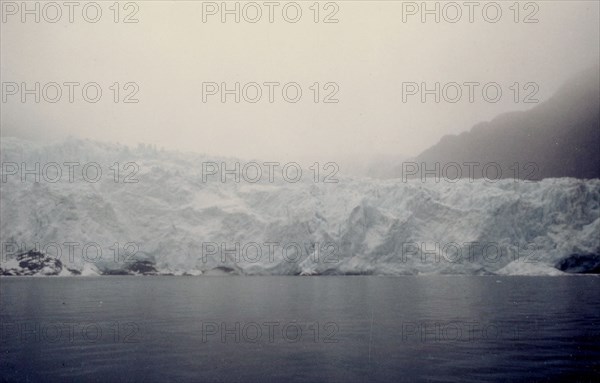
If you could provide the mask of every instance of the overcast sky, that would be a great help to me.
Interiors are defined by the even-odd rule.
[[[535,105],[521,102],[535,88],[522,89],[516,104],[512,84],[538,83],[537,100],[546,100],[567,78],[599,61],[599,1],[542,1],[521,5],[517,24],[511,2],[501,2],[502,16],[495,24],[484,19],[481,5],[473,10],[474,21],[469,23],[469,9],[462,6],[463,17],[454,24],[442,18],[436,24],[431,14],[423,24],[419,14],[409,15],[414,9],[399,1],[343,1],[320,7],[319,23],[314,23],[313,1],[298,3],[303,13],[298,23],[287,22],[282,15],[283,2],[273,10],[274,23],[269,23],[268,7],[259,2],[263,15],[255,24],[244,20],[256,17],[255,8],[243,8],[240,23],[235,23],[231,14],[223,24],[219,14],[203,16],[202,2],[141,1],[119,12],[119,21],[134,10],[139,23],[114,23],[113,1],[99,3],[103,13],[97,24],[84,21],[81,6],[74,9],[74,23],[68,22],[68,8],[62,7],[62,18],[54,24],[43,19],[56,17],[56,9],[41,10],[40,23],[33,22],[33,14],[22,24],[20,9],[15,11],[13,3],[4,1],[1,29],[1,73],[3,85],[2,135],[52,139],[72,135],[133,145],[142,142],[173,149],[266,160],[340,160],[353,156],[413,156],[437,142],[443,135],[468,130],[477,122],[488,120],[505,111],[528,109]],[[478,87],[472,104],[465,93],[459,103],[420,101],[419,95],[402,100],[403,82],[433,83],[498,82],[504,93],[498,103],[485,102]],[[35,103],[30,95],[24,104],[7,83],[39,83],[96,82],[102,88],[102,98],[95,104],[83,100],[80,87],[75,88],[74,102],[69,104],[66,85],[60,101]],[[261,84],[262,98],[256,103],[234,102],[231,94],[223,104],[218,93],[203,102],[203,83],[226,83],[233,89],[235,82]],[[282,86],[293,81],[302,87],[302,98],[296,103],[286,102],[282,96]],[[128,81],[138,84],[137,103],[123,103],[122,98],[136,88],[122,89]],[[336,103],[321,102],[336,86],[322,87],[329,82],[337,84]],[[263,82],[281,82],[274,90],[274,103],[268,103],[268,89]],[[120,83],[119,104],[113,101],[112,83]],[[319,103],[314,102],[315,92],[309,88],[316,82],[320,83]],[[332,12],[338,23],[322,23],[323,19]],[[295,18],[295,7],[287,7],[288,20]],[[447,19],[455,17],[456,9],[446,8]],[[487,8],[487,19],[494,19],[495,8]],[[255,97],[255,87],[246,87],[248,97]],[[88,8],[88,17],[93,20],[95,9]],[[55,97],[53,87],[47,88],[49,98]],[[288,89],[289,98],[295,97],[294,87]],[[527,16],[538,23],[523,23]]]

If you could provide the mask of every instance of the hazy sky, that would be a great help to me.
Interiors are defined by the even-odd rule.
[[[520,2],[517,24],[512,1],[499,3],[503,13],[498,23],[487,22],[482,15],[484,2],[473,10],[474,21],[469,23],[469,8],[461,5],[462,18],[454,24],[443,19],[456,17],[456,8],[441,8],[441,23],[435,23],[433,14],[422,24],[419,13],[411,16],[408,1],[340,1],[327,5],[320,3],[319,23],[314,23],[314,1],[297,1],[303,13],[298,23],[287,22],[282,15],[284,1],[274,8],[274,22],[269,24],[269,8],[258,1],[263,17],[255,24],[244,20],[256,17],[256,7],[240,1],[241,23],[235,23],[233,14],[222,24],[220,14],[203,16],[203,2],[137,1],[125,8],[126,2],[120,2],[119,21],[134,10],[138,23],[114,23],[113,1],[98,1],[103,14],[97,23],[87,22],[82,16],[83,1],[74,11],[74,23],[69,23],[68,7],[61,6],[62,18],[53,24],[44,20],[56,17],[56,9],[40,4],[40,23],[35,23],[33,14],[21,23],[20,1],[15,3],[2,0],[3,18],[1,26],[1,74],[3,83],[2,134],[49,139],[73,135],[134,145],[143,142],[176,149],[267,160],[324,159],[329,160],[376,155],[415,155],[438,141],[442,135],[464,131],[503,112],[530,108],[536,104],[515,103],[512,83],[538,83],[537,99],[544,101],[571,75],[599,61],[599,1],[550,1]],[[480,87],[475,89],[473,104],[465,92],[458,103],[420,102],[418,94],[402,103],[403,82],[433,83],[497,82],[504,92],[498,103],[485,102]],[[61,84],[62,98],[57,103],[35,102],[32,94],[23,103],[7,82],[39,84],[77,82],[73,103],[68,103],[68,87]],[[223,104],[218,93],[203,103],[203,82],[225,83],[233,89],[235,82],[261,84],[262,96],[258,103],[234,102],[231,94]],[[103,96],[97,103],[88,103],[80,95],[83,83],[98,82]],[[287,103],[282,96],[282,86],[292,81],[300,85],[303,97],[296,103]],[[135,88],[122,89],[128,81],[138,84],[137,103],[122,103],[122,98]],[[337,103],[322,103],[324,97],[336,88],[322,88],[328,81],[338,84]],[[269,103],[267,82],[282,83],[274,91],[275,102]],[[113,101],[114,92],[109,88],[117,81],[120,85],[119,104]],[[320,83],[319,103],[314,103],[315,92],[309,88],[316,82]],[[338,23],[322,23],[323,19],[334,11]],[[295,4],[286,8],[289,20],[295,17]],[[47,98],[55,97],[55,87],[47,86]],[[255,97],[255,87],[246,87],[248,98]],[[89,20],[95,17],[94,7],[86,7]],[[535,88],[521,89],[519,101]],[[495,8],[487,8],[488,19],[495,18]],[[521,22],[530,14],[538,23]],[[295,97],[294,87],[288,89],[288,97]]]

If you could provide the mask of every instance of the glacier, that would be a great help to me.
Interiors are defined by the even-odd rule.
[[[2,250],[1,275],[100,275],[105,274],[236,275],[417,275],[440,274],[499,275],[566,275],[556,266],[575,254],[597,257],[600,252],[600,181],[563,178],[532,182],[508,179],[492,182],[486,179],[432,182],[388,180],[339,176],[337,183],[315,182],[311,174],[292,184],[278,176],[273,182],[263,178],[258,182],[223,182],[215,176],[204,181],[202,164],[211,161],[233,163],[241,160],[162,150],[143,145],[137,147],[72,138],[47,144],[3,136],[1,144],[2,174],[0,206]],[[70,162],[100,164],[103,176],[96,182],[82,179],[76,170],[74,181],[64,173],[57,182],[51,175],[35,182],[36,165],[43,170],[49,164],[63,164]],[[42,265],[39,272],[22,273],[20,269],[38,270],[31,263],[48,257],[60,260],[61,267]],[[134,183],[123,182],[129,171],[123,164],[136,163]],[[112,168],[116,162],[121,173],[116,177]],[[27,170],[15,172],[15,165]]]

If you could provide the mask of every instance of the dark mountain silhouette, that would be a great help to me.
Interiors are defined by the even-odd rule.
[[[437,161],[442,169],[447,164],[454,162],[461,165],[466,162],[477,162],[481,164],[496,163],[502,167],[502,179],[515,177],[514,164],[519,163],[520,171],[517,177],[535,180],[552,177],[600,178],[600,67],[596,66],[577,75],[563,85],[553,97],[529,110],[521,112],[513,112],[501,115],[491,121],[478,124],[468,132],[443,137],[439,143],[421,153],[414,161],[420,164],[425,163],[431,170]],[[482,170],[473,172],[476,179],[482,177]],[[465,166],[462,176],[467,178],[468,172]],[[536,163],[537,171],[534,166],[524,169],[530,163]],[[489,174],[496,174],[492,169]]]

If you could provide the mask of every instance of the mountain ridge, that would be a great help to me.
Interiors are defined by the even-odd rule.
[[[474,162],[483,164],[492,163],[499,164],[502,170],[502,178],[515,177],[515,172],[511,170],[516,162],[520,168],[528,164],[535,164],[537,170],[531,174],[529,180],[560,177],[588,178],[600,178],[600,70],[597,65],[578,74],[565,83],[551,98],[526,111],[515,111],[502,114],[489,121],[476,124],[470,130],[454,135],[443,136],[438,143],[427,149],[413,159],[414,162],[427,164],[430,169],[436,162],[440,164]],[[523,178],[521,174],[517,174],[517,178]]]

